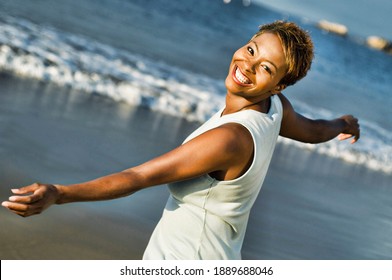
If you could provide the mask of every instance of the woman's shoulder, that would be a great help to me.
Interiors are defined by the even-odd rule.
[[[228,122],[230,123],[225,123],[213,129],[214,133],[215,131],[212,141],[218,141],[222,143],[225,147],[228,152],[232,152],[236,153],[240,152],[244,152],[244,147],[248,147],[253,141],[252,136],[248,128],[240,123],[234,122]]]

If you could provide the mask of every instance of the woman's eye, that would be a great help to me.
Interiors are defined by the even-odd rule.
[[[272,73],[271,69],[266,65],[262,65],[262,68],[270,74]]]
[[[254,54],[254,50],[250,47],[247,47],[247,51],[252,55]]]

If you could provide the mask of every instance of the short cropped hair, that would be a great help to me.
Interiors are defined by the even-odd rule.
[[[286,63],[288,67],[286,75],[282,79],[279,84],[289,86],[294,84],[305,76],[310,68],[314,56],[313,43],[308,32],[302,29],[296,23],[278,20],[274,22],[262,25],[259,27],[259,31],[253,36],[253,38],[267,32],[275,34],[279,37],[282,45],[285,57]]]

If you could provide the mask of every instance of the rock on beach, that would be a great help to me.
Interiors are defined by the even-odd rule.
[[[341,36],[346,36],[348,33],[348,29],[345,25],[328,21],[326,20],[320,20],[317,24],[317,25],[319,28],[328,32],[334,33]]]

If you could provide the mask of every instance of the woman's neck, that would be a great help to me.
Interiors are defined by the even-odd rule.
[[[222,114],[223,115],[234,113],[245,110],[249,110],[249,109],[257,111],[263,113],[268,113],[269,110],[271,105],[271,100],[270,96],[266,97],[261,100],[257,100],[253,101],[237,96],[233,96],[229,94],[226,97],[226,105],[224,110]]]

